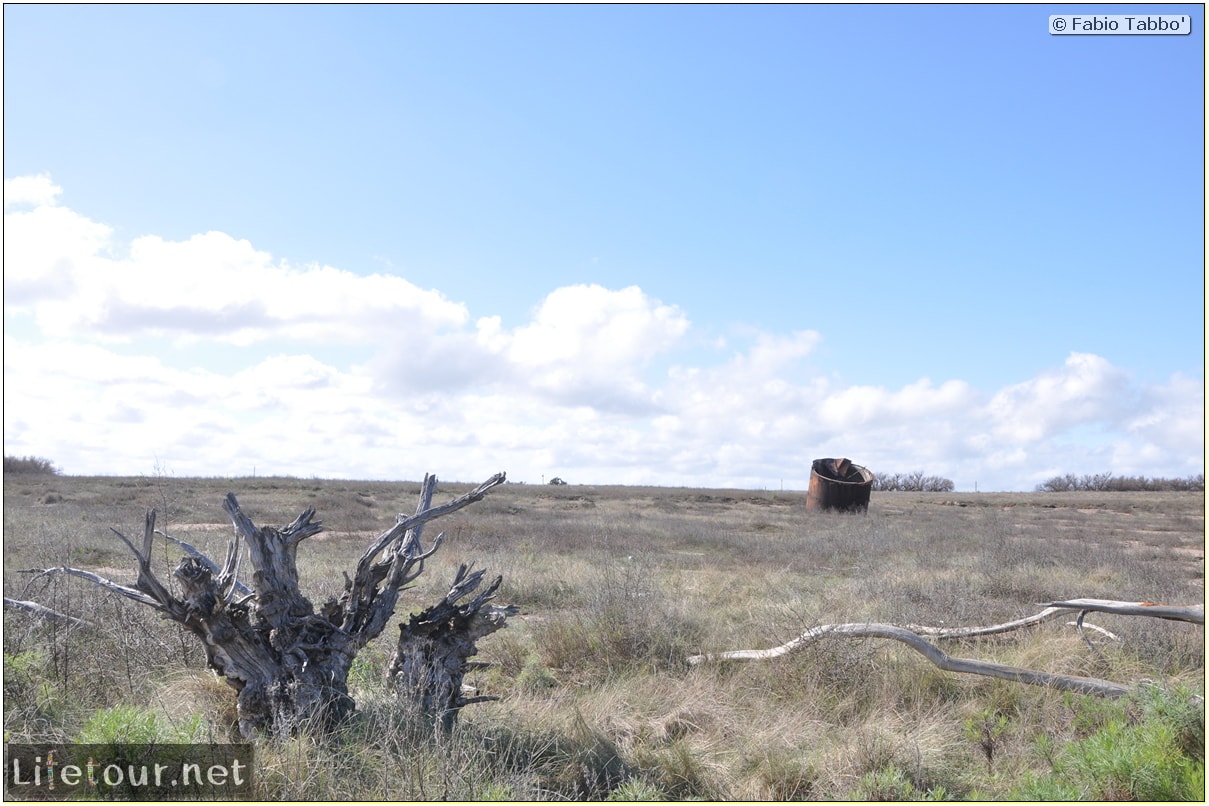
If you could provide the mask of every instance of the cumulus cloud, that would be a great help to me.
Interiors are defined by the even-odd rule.
[[[6,180],[6,194],[12,182],[16,200],[34,204],[32,211],[6,202],[6,308],[12,312],[33,308],[42,331],[64,339],[86,334],[120,340],[151,336],[172,338],[183,343],[210,340],[243,345],[274,339],[325,344],[366,342],[385,332],[400,334],[416,328],[460,328],[468,321],[468,310],[434,290],[423,290],[401,277],[378,274],[365,276],[328,266],[293,265],[254,248],[250,242],[219,232],[200,233],[184,241],[171,241],[152,235],[135,238],[124,256],[115,256],[111,229],[55,204],[58,190],[43,176],[34,181]]]
[[[608,369],[622,369],[634,362],[647,360],[676,341],[689,328],[688,320],[678,308],[653,301],[635,285],[615,292],[595,284],[559,288],[549,294],[538,307],[531,322],[515,331],[507,348],[510,358],[518,364],[536,366],[581,366],[586,362]]]
[[[62,188],[56,185],[47,173],[33,176],[19,177],[4,180],[4,202],[5,210],[26,206],[55,206],[57,198],[62,194]]]
[[[994,395],[987,408],[996,435],[1011,442],[1035,442],[1076,425],[1099,421],[1115,423],[1129,410],[1132,396],[1127,373],[1099,356],[1072,351],[1061,369],[1044,372],[1037,377],[1005,388]]]
[[[495,343],[512,368],[532,386],[566,405],[602,406],[632,411],[651,410],[650,391],[641,376],[642,369],[658,354],[670,349],[689,329],[689,320],[678,308],[652,299],[636,286],[614,291],[598,285],[577,285],[553,290],[538,306],[531,321],[508,334],[495,332]]]
[[[536,303],[527,320],[507,324],[497,311],[475,311],[395,275],[361,275],[330,266],[290,264],[225,233],[209,232],[176,242],[149,235],[116,245],[112,229],[58,204],[61,190],[46,176],[6,180],[5,304],[7,314],[31,315],[39,332],[5,335],[5,440],[8,453],[44,455],[69,472],[135,474],[160,464],[180,475],[235,475],[249,472],[400,479],[435,469],[445,477],[474,481],[502,468],[518,481],[558,475],[581,482],[805,488],[811,458],[844,455],[882,472],[921,470],[955,479],[960,489],[1026,489],[1057,472],[1194,473],[1203,471],[1204,397],[1202,380],[1177,374],[1163,384],[1139,384],[1105,357],[1077,351],[1055,366],[996,390],[979,390],[962,380],[921,378],[897,388],[849,383],[812,365],[825,335],[809,328],[787,333],[744,331],[703,360],[688,312],[632,286],[575,285],[552,290]],[[231,361],[197,362],[198,350],[213,345],[241,345]]]
[[[4,287],[6,312],[28,311],[35,304],[48,304],[80,294],[76,278],[92,270],[95,258],[110,246],[111,228],[57,205],[56,200],[62,191],[46,176],[5,179],[4,250]]]
[[[558,475],[585,482],[730,486],[805,485],[810,458],[845,454],[879,471],[922,470],[956,479],[962,487],[1027,489],[1055,472],[1093,472],[1104,469],[1157,475],[1195,472],[1204,433],[1188,417],[1145,418],[1104,447],[1082,447],[1053,440],[1013,443],[994,440],[992,415],[960,383],[914,384],[895,390],[859,388],[857,393],[832,381],[793,385],[771,378],[746,394],[735,386],[717,387],[718,367],[669,378],[659,390],[665,411],[657,416],[636,416],[583,405],[557,405],[518,385],[419,398],[407,405],[375,392],[371,376],[354,368],[334,366],[304,354],[269,356],[240,371],[218,372],[178,368],[152,357],[122,355],[102,346],[65,343],[33,344],[6,339],[6,437],[9,452],[44,454],[74,473],[138,473],[162,461],[179,474],[285,473],[353,477],[399,477],[435,468],[448,478],[474,479],[499,467],[521,481]],[[1194,385],[1176,380],[1165,389],[1141,390],[1139,395],[1158,399],[1180,390],[1189,413],[1201,405]],[[864,398],[888,416],[868,420],[868,409],[848,404]],[[814,412],[830,408],[842,413],[824,422]],[[1193,445],[1170,447],[1179,436],[1192,436]],[[767,387],[781,387],[779,397],[762,393]]]
[[[388,346],[368,366],[384,392],[408,396],[458,389],[523,389],[534,405],[584,406],[635,413],[653,410],[652,390],[644,379],[644,371],[654,357],[673,348],[690,324],[680,309],[653,299],[635,286],[614,291],[595,284],[563,287],[548,294],[535,309],[531,320],[512,329],[505,328],[499,316],[481,317],[473,330],[452,331]]]
[[[1125,438],[1118,441],[1111,466],[1123,473],[1140,474],[1165,458],[1183,457],[1182,466],[1172,473],[1196,474],[1203,471],[1205,411],[1203,382],[1177,373],[1165,383],[1143,388],[1138,396],[1140,401],[1135,413],[1125,421]]]
[[[956,380],[947,381],[936,388],[929,379],[924,378],[897,391],[871,386],[853,386],[837,391],[822,402],[818,412],[820,420],[836,430],[858,429],[880,424],[918,423],[922,420],[933,420],[966,414],[978,404],[977,394],[965,382]]]

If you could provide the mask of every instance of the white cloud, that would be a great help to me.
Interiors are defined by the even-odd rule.
[[[1073,351],[1059,370],[1045,372],[1033,379],[1007,387],[995,394],[988,405],[988,413],[994,422],[994,431],[999,437],[1012,442],[1037,442],[1075,425],[1099,421],[1114,423],[1128,410],[1130,394],[1128,374],[1101,357]]]
[[[818,413],[820,419],[836,430],[850,430],[881,424],[912,422],[917,424],[921,421],[960,416],[977,405],[977,395],[965,382],[950,380],[936,388],[926,377],[893,393],[882,387],[854,386],[836,392],[823,401]]]
[[[152,234],[132,240],[127,256],[113,257],[112,229],[53,204],[54,195],[37,183],[37,187],[18,186],[24,199],[39,202],[33,210],[5,210],[5,308],[11,313],[33,307],[42,331],[64,339],[87,334],[120,341],[149,336],[166,337],[184,343],[208,340],[244,345],[275,339],[322,344],[369,342],[387,332],[400,339],[426,328],[461,328],[468,320],[467,310],[435,291],[421,289],[401,277],[377,274],[364,276],[328,266],[293,266],[222,232],[208,232],[183,241],[168,241]]]
[[[680,310],[648,297],[637,286],[614,291],[594,284],[559,288],[549,294],[534,311],[532,320],[511,330],[504,328],[499,316],[481,317],[473,329],[427,334],[424,338],[388,345],[367,367],[384,393],[408,397],[458,389],[523,389],[533,405],[585,406],[631,412],[652,410],[652,392],[643,376],[653,357],[673,348],[690,323]]]
[[[4,180],[4,204],[6,212],[10,207],[18,207],[27,205],[40,206],[54,206],[58,197],[62,192],[62,188],[56,185],[47,173],[33,176],[19,177]]]
[[[1167,383],[1142,389],[1136,413],[1125,422],[1125,436],[1116,442],[1112,467],[1122,473],[1141,474],[1162,460],[1171,461],[1171,457],[1183,457],[1182,466],[1173,469],[1170,475],[1203,473],[1205,413],[1204,402],[1204,383],[1176,373]]]
[[[635,285],[614,292],[598,285],[577,285],[557,289],[549,294],[538,307],[530,324],[517,328],[507,349],[511,360],[520,365],[541,366],[564,365],[581,366],[586,362],[606,368],[622,369],[637,361],[645,361],[670,346],[688,330],[689,322],[679,309],[650,299]]]
[[[689,330],[689,319],[677,308],[652,299],[635,286],[615,291],[596,285],[579,285],[556,289],[545,298],[535,312],[532,320],[506,336],[496,330],[490,334],[503,356],[527,384],[566,404],[649,409],[650,391],[642,379],[642,370],[655,356],[671,348]]]
[[[1173,475],[1203,470],[1204,397],[1202,381],[1178,374],[1162,385],[1140,385],[1102,356],[1072,352],[1062,365],[987,394],[958,379],[921,379],[898,388],[849,384],[811,365],[824,335],[810,329],[787,333],[750,332],[713,344],[720,361],[689,364],[679,359],[706,340],[692,333],[688,313],[633,286],[620,289],[585,284],[555,289],[538,302],[529,320],[509,327],[495,311],[478,312],[391,274],[360,275],[333,267],[292,265],[220,231],[176,242],[144,235],[122,252],[110,228],[56,204],[61,191],[46,176],[6,181],[5,311],[34,314],[41,336],[5,336],[5,440],[8,453],[46,456],[70,473],[146,473],[159,463],[179,475],[235,475],[249,472],[381,478],[415,477],[427,470],[467,481],[501,470],[532,483],[557,474],[574,482],[726,486],[805,486],[813,457],[844,455],[877,471],[921,470],[955,479],[959,488],[1024,489],[1061,471]],[[208,344],[239,344],[230,361],[197,366],[198,350]],[[344,354],[327,347],[334,343],[356,346]]]
[[[96,256],[109,248],[111,228],[92,221],[54,203],[60,189],[50,184],[48,176],[26,179],[5,180],[4,251],[4,272],[5,310],[11,312],[26,310],[36,304],[51,304],[80,294],[77,277],[95,271]],[[34,204],[33,209],[25,209],[25,204]],[[53,322],[49,317],[43,317],[44,322]]]

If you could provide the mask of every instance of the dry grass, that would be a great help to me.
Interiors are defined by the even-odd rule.
[[[1075,596],[1184,603],[1204,601],[1204,493],[875,494],[867,516],[806,514],[803,493],[646,488],[505,485],[481,503],[438,522],[448,539],[425,575],[402,599],[400,618],[442,596],[458,563],[471,562],[505,578],[497,601],[521,605],[523,613],[481,645],[480,659],[492,664],[467,681],[502,700],[468,709],[453,740],[436,749],[410,734],[408,718],[378,684],[388,649],[384,638],[358,658],[351,680],[361,713],[340,741],[305,738],[261,752],[265,798],[514,799],[641,797],[778,800],[942,794],[996,796],[1028,773],[1047,768],[1036,737],[1069,740],[1078,709],[1067,695],[992,680],[941,673],[908,649],[871,640],[835,639],[774,661],[689,668],[687,654],[781,644],[812,624],[863,620],[946,625],[992,624],[1037,612],[1036,602]],[[133,563],[109,528],[138,533],[146,506],[156,506],[164,529],[220,557],[230,533],[219,501],[231,489],[257,524],[285,524],[310,505],[331,530],[302,546],[303,584],[314,602],[333,595],[369,540],[414,506],[419,483],[259,479],[12,477],[5,477],[5,592],[97,621],[95,632],[69,632],[6,613],[5,655],[33,671],[6,674],[5,731],[13,739],[70,738],[95,709],[124,702],[143,703],[176,720],[204,712],[217,736],[230,724],[230,698],[207,676],[198,646],[149,612],[74,580],[27,584],[17,569],[65,564],[101,570],[119,581],[133,581]],[[1056,621],[1025,633],[946,645],[951,654],[1125,682],[1145,678],[1203,689],[1204,632],[1189,625],[1102,615],[1090,620],[1122,637],[1092,653],[1072,629]],[[970,731],[1003,717],[990,762]],[[160,574],[167,579],[178,555],[163,547]],[[441,495],[452,497],[470,485],[443,485]]]

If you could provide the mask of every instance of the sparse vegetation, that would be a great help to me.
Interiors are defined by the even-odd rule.
[[[873,491],[890,492],[952,492],[955,488],[954,481],[937,476],[925,476],[922,470],[908,473],[875,473],[872,487]]]
[[[1076,708],[1077,717],[1092,714],[1097,726],[1089,735],[1071,737],[1051,758],[1048,771],[1026,774],[1024,782],[1011,788],[1010,799],[1029,801],[1086,800],[1099,801],[1202,801],[1205,796],[1204,759],[1204,707],[1188,691],[1146,688],[1125,702],[1100,704],[1095,708]]]
[[[267,743],[258,751],[257,798],[272,800],[835,799],[1204,799],[1204,632],[1193,625],[1099,614],[1086,618],[1121,638],[1115,642],[1091,632],[1095,653],[1061,620],[1009,636],[962,641],[959,654],[1125,682],[1156,681],[1126,699],[1109,701],[937,670],[910,650],[874,640],[827,641],[771,662],[687,667],[687,654],[780,644],[811,624],[860,620],[951,625],[991,624],[1033,613],[1036,602],[1075,596],[1188,603],[1204,600],[1204,500],[1202,492],[936,493],[883,492],[873,496],[867,517],[805,512],[802,493],[505,484],[476,506],[442,520],[447,542],[401,606],[395,624],[441,596],[459,563],[474,561],[505,577],[496,601],[522,606],[508,628],[483,640],[467,684],[503,698],[465,713],[450,736],[434,736],[383,682],[393,646],[385,637],[360,652],[348,681],[359,711],[333,735],[304,735]],[[235,741],[233,692],[206,670],[198,645],[155,614],[77,580],[61,579],[28,587],[18,568],[77,564],[131,582],[134,564],[109,527],[129,528],[166,494],[175,504],[169,532],[220,557],[230,532],[219,503],[229,490],[265,524],[284,523],[312,505],[332,530],[314,537],[300,569],[303,589],[318,602],[335,593],[367,540],[414,503],[420,484],[279,479],[100,478],[5,475],[5,591],[94,621],[96,630],[57,625],[16,612],[5,612],[4,730],[9,741],[69,740],[131,731]],[[179,555],[157,543],[157,575],[168,577]],[[438,495],[449,499],[471,485],[443,485]]]
[[[60,472],[50,460],[40,457],[28,456],[22,457],[4,456],[3,472],[5,475],[12,474],[23,474],[56,475]]]
[[[1056,476],[1038,485],[1035,491],[1042,492],[1094,491],[1111,491],[1122,492],[1145,491],[1157,492],[1176,491],[1204,491],[1204,475],[1200,474],[1183,478],[1175,478],[1132,476],[1117,476],[1108,472],[1078,476],[1071,474]]]

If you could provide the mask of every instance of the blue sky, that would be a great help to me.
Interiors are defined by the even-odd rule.
[[[1026,489],[1060,471],[1185,475],[1204,471],[1204,50],[1202,6],[1137,7],[1192,17],[1192,36],[1050,36],[1046,19],[1070,6],[559,6],[218,6],[6,6],[4,13],[5,323],[5,452],[45,455],[71,473],[148,473],[157,463],[181,475],[264,473],[413,478],[427,470],[470,481],[504,468],[514,480],[804,488],[811,458],[841,454],[885,472],[921,469],[973,489]],[[1130,13],[1127,6],[1080,6],[1080,13]]]

